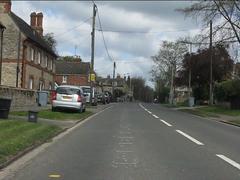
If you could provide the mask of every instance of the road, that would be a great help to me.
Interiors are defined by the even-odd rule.
[[[10,178],[6,178],[6,180],[43,180],[53,179],[76,180],[184,180],[240,180],[240,128],[201,118],[182,112],[152,104],[124,103],[114,105],[110,108],[92,118],[68,134],[52,144],[26,164]]]

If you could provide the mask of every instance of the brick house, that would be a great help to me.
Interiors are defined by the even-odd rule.
[[[55,82],[59,85],[65,85],[63,84],[71,85],[82,86],[86,86],[90,85],[89,79],[90,67],[90,63],[88,62],[82,62],[82,61],[77,59],[77,60],[66,61],[64,60],[57,60],[56,63],[56,71]]]
[[[0,21],[6,28],[3,35],[3,52],[2,75],[2,85],[25,88],[28,89],[52,89],[54,85],[55,67],[55,61],[57,57],[56,53],[52,49],[45,41],[43,38],[43,29],[42,25],[43,19],[43,14],[33,12],[30,16],[30,25],[11,11],[11,0],[0,0]],[[17,76],[17,70],[18,72],[18,79]]]

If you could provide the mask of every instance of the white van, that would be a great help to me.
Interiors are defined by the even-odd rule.
[[[80,87],[83,91],[84,95],[85,94],[87,104],[88,103],[90,103],[90,98],[91,88],[90,86],[80,86]],[[93,105],[97,105],[97,95],[96,90],[93,86],[92,102],[91,103]]]

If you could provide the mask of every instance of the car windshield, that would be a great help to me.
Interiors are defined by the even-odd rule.
[[[92,91],[90,90],[92,89],[83,87],[82,89],[84,93],[90,93]]]
[[[80,94],[80,90],[75,88],[65,87],[58,87],[56,90],[57,93],[60,94],[72,95],[76,94]]]

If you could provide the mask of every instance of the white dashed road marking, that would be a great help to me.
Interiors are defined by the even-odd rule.
[[[240,170],[240,164],[223,155],[219,154],[216,154],[216,156],[227,162],[233,166]]]
[[[199,145],[204,145],[204,144],[194,138],[183,132],[179,130],[176,130],[177,132],[190,140],[195,143]]]
[[[164,123],[166,125],[170,127],[172,126],[172,125],[165,121],[161,119],[160,121]]]
[[[153,118],[154,117],[158,119],[159,117],[153,114]]]

